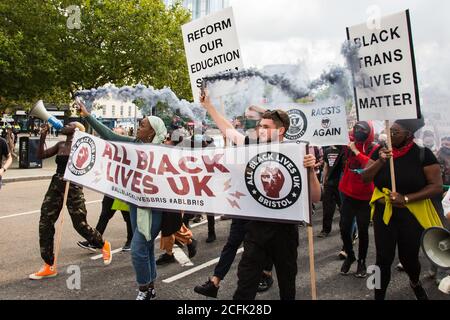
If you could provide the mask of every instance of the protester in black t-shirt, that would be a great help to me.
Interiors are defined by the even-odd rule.
[[[323,209],[323,225],[322,230],[319,235],[319,237],[324,238],[328,236],[332,229],[332,222],[336,206],[337,205],[339,209],[341,204],[338,187],[341,175],[343,170],[342,165],[342,146],[331,146],[325,149],[323,157],[324,162],[323,179],[324,192],[322,197]]]
[[[10,166],[12,163],[12,157],[7,144],[6,140],[2,138],[0,138],[0,190],[2,185],[1,181],[3,176],[6,171]],[[5,162],[3,164],[4,158],[6,158]]]
[[[381,287],[375,290],[375,299],[380,300],[385,298],[387,288],[390,281],[391,268],[397,245],[399,259],[410,279],[410,284],[418,300],[426,300],[428,297],[419,280],[421,268],[419,260],[420,239],[424,229],[441,224],[439,217],[431,201],[432,198],[442,193],[442,178],[439,165],[436,158],[430,149],[417,146],[414,142],[414,133],[424,125],[424,119],[416,119],[412,120],[397,120],[391,128],[393,150],[382,149],[372,155],[372,159],[363,174],[364,181],[374,181],[376,188],[371,201],[376,249],[376,264],[381,270]],[[392,192],[389,161],[390,156],[394,158],[396,192]]]
[[[298,234],[298,224],[251,220],[246,227],[247,231],[244,241],[244,252],[238,267],[238,287],[232,298],[236,300],[253,300],[256,295],[263,270],[269,259],[275,264],[281,299],[295,299],[295,282],[297,271],[297,248],[299,243]],[[258,125],[257,133],[259,142],[264,143],[282,142],[285,133],[288,129],[290,124],[289,117],[286,112],[279,110],[266,111]],[[236,145],[245,145],[246,137],[235,129],[231,123],[213,106],[208,95],[204,92],[199,100],[208,112],[226,138]],[[321,193],[320,184],[313,170],[309,170],[309,178],[312,202],[319,202]],[[309,154],[304,157],[303,165],[308,168],[313,168],[316,160],[314,155]]]

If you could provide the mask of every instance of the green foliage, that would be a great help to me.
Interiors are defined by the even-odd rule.
[[[17,103],[32,104],[35,100],[42,99],[55,103],[68,103],[76,90],[98,87],[112,82],[118,86],[140,83],[158,88],[169,86],[181,98],[192,99],[181,31],[181,25],[189,21],[191,14],[178,4],[167,9],[161,1],[153,0],[49,0],[45,1],[27,0],[1,0],[0,8],[0,108]],[[78,5],[81,10],[81,28],[68,28],[68,22],[73,16],[65,10],[71,5]]]

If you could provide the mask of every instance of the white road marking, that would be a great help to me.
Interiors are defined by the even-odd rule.
[[[182,249],[175,245],[173,249],[173,253],[175,258],[180,264],[182,266],[192,266],[194,265],[192,262]]]
[[[90,258],[92,260],[96,260],[101,258],[104,256],[101,254],[97,255],[96,255]],[[114,254],[122,251],[122,248],[117,248],[119,249],[112,250],[111,253],[112,254]]]
[[[0,220],[3,219],[12,218],[20,216],[29,215],[37,213],[40,213],[40,210],[33,210],[35,211],[31,211],[20,213],[5,216],[1,216],[0,219]],[[91,204],[102,202],[102,200],[93,200],[95,201],[90,201],[85,203],[86,205]]]
[[[219,261],[220,257],[219,257],[204,263],[198,266],[178,274],[169,278],[162,280],[162,282],[166,283],[170,283],[176,281],[196,272],[210,266],[215,264]],[[242,248],[238,249],[237,254],[239,254],[243,252],[244,250],[245,249]]]

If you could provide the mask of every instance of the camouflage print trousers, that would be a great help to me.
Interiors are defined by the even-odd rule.
[[[54,242],[55,224],[62,209],[66,182],[59,175],[54,175],[51,182],[42,204],[39,225],[40,251],[42,259],[49,265],[53,265],[54,259]],[[95,246],[101,247],[105,244],[100,233],[88,225],[86,218],[87,214],[85,204],[85,200],[82,187],[70,183],[67,202],[67,208],[74,227],[77,232],[88,241]]]

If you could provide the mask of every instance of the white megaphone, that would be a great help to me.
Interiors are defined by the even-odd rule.
[[[450,269],[450,233],[447,229],[439,227],[434,227],[427,229],[423,232],[421,240],[421,245],[425,255],[434,265],[445,270]]]
[[[42,100],[39,100],[29,112],[29,116],[31,116],[36,117],[44,121],[46,121],[53,127],[58,130],[62,129],[63,127],[63,123],[54,116],[49,113],[46,109],[44,105]]]

